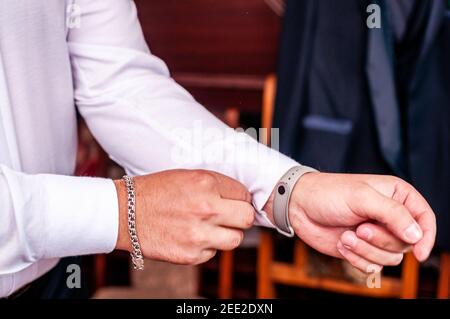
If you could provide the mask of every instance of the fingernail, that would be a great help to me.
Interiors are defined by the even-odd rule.
[[[360,229],[358,233],[359,237],[367,241],[371,240],[373,236],[373,232],[370,228],[366,227],[364,227]]]
[[[419,226],[416,223],[412,223],[405,231],[405,237],[414,243],[420,240],[422,236],[422,232]]]
[[[412,246],[407,246],[407,247],[403,249],[402,253],[407,253],[412,250]]]
[[[357,239],[355,233],[348,231],[343,234],[341,240],[344,247],[348,249],[352,249],[356,244]]]
[[[419,251],[417,255],[419,256],[416,256],[419,261],[421,262],[425,261],[428,257],[429,256],[429,252],[427,250],[423,249],[419,250]]]

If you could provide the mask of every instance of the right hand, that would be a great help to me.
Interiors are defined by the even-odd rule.
[[[251,227],[254,221],[255,211],[251,203],[251,195],[241,183],[226,176],[215,172],[202,170],[169,170],[158,173],[135,177],[136,205],[136,227],[143,255],[147,258],[165,261],[180,264],[189,264],[193,265],[205,262],[213,257],[217,250],[231,250],[239,246],[243,238],[243,230]],[[127,227],[127,203],[125,183],[118,179],[115,183],[117,189],[119,201],[119,233],[116,248],[131,251],[130,240]]]

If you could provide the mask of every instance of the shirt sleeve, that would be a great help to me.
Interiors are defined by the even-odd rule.
[[[20,272],[39,260],[97,253],[106,253],[113,250],[117,241],[118,229],[118,203],[114,183],[110,180],[98,178],[78,177],[45,174],[29,175],[14,171],[0,164],[0,277]]]
[[[80,24],[69,31],[68,42],[73,69],[76,104],[92,132],[102,146],[116,162],[123,166],[129,174],[138,175],[175,168],[206,169],[222,173],[242,182],[253,195],[254,205],[260,213],[257,217],[257,223],[267,226],[272,226],[262,210],[276,183],[285,172],[299,163],[267,147],[247,135],[230,129],[202,106],[184,89],[171,78],[165,63],[150,52],[140,27],[134,2],[130,0],[116,0],[113,5],[108,1],[79,0],[75,2],[79,7],[81,14],[79,18]]]

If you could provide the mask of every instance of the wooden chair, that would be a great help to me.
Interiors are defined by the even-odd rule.
[[[234,264],[234,251],[221,251],[219,258],[219,279],[218,288],[217,295],[218,293],[218,298],[223,299],[228,299],[232,298],[234,270],[233,266]]]
[[[261,240],[258,249],[257,274],[257,298],[273,298],[276,296],[274,287],[275,283],[301,287],[326,290],[332,292],[374,297],[386,297],[415,298],[417,294],[419,264],[411,253],[406,254],[402,266],[400,278],[382,277],[380,288],[371,288],[344,280],[340,280],[332,278],[316,277],[310,276],[307,272],[308,254],[306,245],[300,240],[296,239],[294,246],[294,256],[293,263],[280,262],[275,260],[273,255],[274,245],[273,232],[264,231],[261,236]],[[262,124],[263,128],[271,129],[274,109],[274,101],[276,90],[276,75],[269,75],[266,80],[264,85],[262,119]],[[271,140],[269,133],[267,142]]]
[[[438,288],[437,297],[441,299],[449,299],[450,297],[450,253],[446,252],[445,252],[441,254],[440,269],[440,275],[438,284]]]
[[[218,280],[218,289],[217,294],[219,298],[223,299],[227,299],[232,298],[234,267],[233,268],[234,260],[234,251],[221,251],[219,257]],[[226,109],[223,115],[223,119],[225,123],[229,126],[233,128],[238,128],[240,119],[240,114],[238,108],[231,107]]]

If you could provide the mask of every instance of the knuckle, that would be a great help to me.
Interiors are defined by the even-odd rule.
[[[183,264],[195,266],[206,262],[211,259],[216,255],[217,251],[212,249],[211,250],[199,251],[190,251],[192,252],[186,254],[183,259]]]
[[[208,200],[203,200],[196,203],[196,213],[201,216],[204,217],[210,217],[213,213],[213,207],[212,203]]]
[[[206,241],[206,237],[201,233],[197,230],[192,228],[186,233],[186,237],[189,245],[196,247],[202,246],[204,245]]]
[[[215,257],[215,256],[217,252],[217,250],[207,250],[209,251],[205,252],[203,258],[199,260],[197,264],[200,264],[206,262],[214,257]]]
[[[216,183],[216,179],[214,175],[210,172],[203,170],[198,170],[193,172],[193,174],[192,179],[195,184],[202,188],[208,189],[212,187]]]
[[[193,251],[189,251],[185,253],[181,260],[181,264],[188,265],[196,265],[198,262],[199,258],[199,254]]]
[[[392,186],[395,189],[400,188],[402,189],[409,188],[411,185],[404,180],[396,176],[392,175],[381,175],[380,177],[379,175],[379,180],[384,183],[383,184]]]
[[[242,231],[236,231],[236,235],[231,238],[230,243],[230,247],[233,249],[239,247],[239,246],[243,240],[244,236],[244,235]]]
[[[413,185],[412,185],[408,182],[399,177],[395,176],[390,176],[390,177],[397,187],[399,187],[406,190],[413,190],[415,189]]]
[[[202,247],[206,242],[206,236],[201,233],[195,233],[192,239],[195,246]]]
[[[209,256],[208,260],[211,259],[216,256],[217,252],[217,250],[211,250],[210,256]]]
[[[255,219],[255,214],[253,210],[254,209],[250,210],[249,211],[249,212],[245,214],[244,221],[244,227],[247,229],[252,227],[254,223]]]

